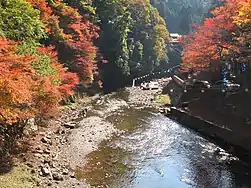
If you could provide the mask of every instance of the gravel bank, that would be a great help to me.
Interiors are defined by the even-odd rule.
[[[88,117],[81,117],[80,115],[83,109],[87,108],[92,112],[92,106],[85,107],[85,106],[79,104],[79,106],[61,115],[58,119],[49,121],[47,127],[39,129],[39,134],[35,135],[32,140],[32,148],[29,154],[30,161],[26,164],[31,167],[34,174],[34,179],[38,187],[68,188],[72,187],[81,188],[87,188],[90,186],[83,180],[77,180],[74,172],[77,167],[83,167],[86,163],[86,156],[93,151],[97,149],[99,144],[104,140],[110,139],[113,135],[123,133],[115,128],[112,124],[108,122],[102,117],[102,113]],[[110,104],[110,108],[114,110],[106,110],[109,112],[120,108]]]
[[[126,91],[129,92],[129,98],[128,96],[129,101],[128,102],[133,105],[135,106],[144,107],[156,107],[156,104],[154,100],[156,96],[161,94],[164,87],[169,83],[171,79],[169,78],[164,78],[162,79],[156,80],[159,84],[160,85],[159,89],[149,90],[141,90],[139,86],[135,87],[130,87],[126,88]]]

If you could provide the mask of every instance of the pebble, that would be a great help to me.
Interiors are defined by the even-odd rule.
[[[44,143],[48,143],[49,139],[46,137],[44,137],[40,140]]]
[[[50,182],[46,185],[51,186],[52,186],[52,183]]]
[[[34,156],[40,158],[41,156],[41,154],[39,153],[35,153]]]
[[[65,123],[64,125],[66,128],[70,128],[71,129],[75,128],[76,124],[77,123],[71,122],[67,122],[69,123]]]
[[[48,148],[44,150],[45,155],[46,154],[50,154],[50,150]]]
[[[54,180],[59,181],[63,181],[64,180],[63,177],[64,176],[62,176],[58,173],[53,173],[52,176]]]
[[[26,165],[31,168],[33,167],[33,164],[29,162],[27,162]]]
[[[69,171],[68,169],[63,169],[63,175],[68,175]]]
[[[37,150],[34,152],[41,154],[44,152],[41,150]]]
[[[49,168],[45,167],[42,167],[41,170],[43,176],[47,176],[51,173],[50,172]]]
[[[71,175],[71,178],[75,178],[75,174],[74,171]]]

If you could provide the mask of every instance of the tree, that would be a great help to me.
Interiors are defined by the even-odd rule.
[[[72,93],[73,89],[78,82],[76,75],[71,73],[67,73],[65,69],[56,60],[51,64],[59,71],[52,76],[46,76],[39,74],[34,68],[33,63],[37,61],[37,57],[28,55],[19,55],[15,54],[17,47],[15,42],[9,41],[1,38],[0,43],[0,70],[0,107],[1,117],[0,119],[2,123],[10,125],[17,122],[21,122],[29,118],[39,115],[45,115],[57,111],[60,100]],[[51,49],[47,48],[41,48],[38,53],[42,54],[51,52]],[[55,54],[50,54],[53,60],[55,58]]]
[[[214,17],[205,19],[204,24],[196,27],[196,32],[191,34],[184,39],[184,56],[182,57],[183,67],[186,68],[193,68],[199,71],[209,68],[212,63],[220,60],[224,60],[224,58],[229,56],[232,52],[236,50],[235,40],[236,32],[236,26],[233,22],[233,16],[236,15],[236,8],[238,4],[236,0],[231,0],[223,6],[217,8],[213,11]]]
[[[239,8],[237,12],[239,12],[233,18],[234,21],[233,21],[237,26],[238,27],[237,30],[238,35],[235,36],[237,49],[234,54],[234,60],[237,62],[249,62],[251,59],[251,49],[250,51],[251,43],[251,33],[250,35],[251,29],[251,2],[250,0],[244,1],[244,0],[238,2],[238,6]]]
[[[87,84],[91,84],[94,79],[94,75],[97,74],[97,67],[96,63],[97,59],[97,50],[92,41],[98,37],[97,30],[98,32],[98,27],[93,24],[89,19],[88,13],[82,10],[87,7],[86,2],[75,1],[71,1],[69,4],[77,8],[73,8],[60,0],[54,1],[49,2],[48,4],[46,0],[41,0],[37,1],[33,0],[28,0],[35,8],[41,11],[40,15],[43,22],[46,26],[46,30],[50,40],[50,41],[45,42],[56,46],[59,55],[59,59],[72,70],[78,72],[79,76],[83,82]],[[91,11],[91,9],[88,5],[89,9],[87,10]]]
[[[107,86],[107,85],[116,87],[120,85],[124,85],[126,81],[133,77],[143,75],[152,72],[162,64],[167,62],[167,50],[169,33],[168,33],[165,22],[160,16],[157,9],[153,8],[149,1],[145,0],[130,1],[122,0],[102,0],[94,0],[93,4],[96,10],[96,14],[100,19],[100,23],[101,33],[97,43],[100,48],[100,50],[104,57],[109,63],[100,66],[104,80],[104,85]]]
[[[44,26],[40,19],[40,14],[38,10],[33,9],[33,7],[28,3],[23,0],[9,0],[4,3],[0,3],[0,30],[3,36],[7,37],[9,39],[17,41],[26,40],[38,41],[42,38],[46,37],[45,31],[44,30]]]

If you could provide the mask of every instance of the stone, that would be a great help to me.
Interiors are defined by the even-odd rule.
[[[41,154],[44,152],[41,150],[37,150],[34,152]]]
[[[70,177],[73,178],[75,178],[75,173],[73,172]]]
[[[49,186],[52,186],[52,183],[50,182],[49,181],[47,185]]]
[[[34,132],[38,130],[38,127],[34,118],[30,118],[32,119],[29,119],[27,123],[25,128],[24,133],[28,135],[29,133]]]
[[[57,131],[56,130],[56,134],[65,134],[65,130],[60,127],[59,127]]]
[[[46,167],[42,167],[41,170],[43,176],[48,176],[50,173],[50,169]]]
[[[39,181],[35,183],[37,184],[36,185],[39,187],[41,184],[41,182]]]
[[[67,122],[69,123],[65,123],[64,126],[64,127],[72,129],[75,128],[76,124],[77,123],[71,122]]]
[[[40,145],[36,146],[35,150],[36,149],[37,150],[41,150],[41,146]]]
[[[51,166],[52,168],[56,168],[56,167],[55,163],[52,163]]]
[[[50,154],[50,150],[48,148],[43,151],[45,154]]]
[[[63,175],[68,175],[69,171],[68,169],[63,169],[63,173],[62,171]]]
[[[26,165],[31,168],[34,167],[32,166],[34,165],[29,162],[27,162]]]
[[[49,135],[45,136],[49,139],[51,139],[51,136]]]
[[[63,181],[63,176],[62,176],[58,173],[53,173],[52,176],[54,180],[59,181]]]
[[[43,161],[44,164],[48,163],[49,165],[51,161],[49,159],[45,158]]]
[[[44,143],[48,143],[49,139],[46,137],[44,137],[40,140]]]
[[[35,153],[34,156],[40,158],[41,156],[41,154],[39,153]]]

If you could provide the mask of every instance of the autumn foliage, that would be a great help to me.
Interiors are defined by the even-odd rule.
[[[16,43],[5,39],[0,39],[0,77],[0,121],[10,124],[40,115],[50,114],[57,111],[58,102],[68,95],[72,93],[73,89],[78,82],[78,79],[75,74],[67,73],[65,67],[64,69],[56,60],[51,64],[56,67],[58,72],[52,76],[42,76],[37,73],[32,64],[37,61],[36,57],[28,55],[18,55],[14,53],[17,49]],[[51,48],[41,48],[38,53],[44,53],[48,54],[47,51],[51,52]],[[50,53],[51,57],[55,59],[55,54]],[[58,83],[53,82],[58,78]]]
[[[151,5],[149,0],[126,1],[122,0],[11,0],[0,2],[0,100],[0,126],[5,125],[16,124],[33,117],[42,116],[56,112],[61,101],[74,93],[74,89],[78,84],[89,86],[96,82],[101,85],[100,77],[110,85],[115,82],[120,83],[135,76],[152,72],[166,64],[168,59],[167,54],[169,35],[165,22],[161,17],[156,9]]]
[[[247,56],[243,54],[248,51],[246,51],[248,47],[244,44],[250,39],[248,34],[251,30],[250,24],[251,12],[250,10],[251,0],[227,0],[223,6],[217,8],[212,12],[214,16],[213,18],[209,18],[205,20],[203,25],[196,27],[196,31],[189,35],[184,37],[183,42],[184,46],[183,67],[184,69],[191,68],[198,71],[204,70],[210,68],[214,62],[225,60],[233,62],[247,61]]]
[[[17,123],[30,118],[39,116],[43,116],[47,114],[52,115],[58,110],[59,102],[74,94],[74,89],[80,80],[85,83],[92,84],[95,75],[97,75],[97,67],[96,63],[97,57],[97,50],[92,41],[98,37],[98,27],[90,21],[88,13],[80,13],[80,9],[74,8],[70,6],[65,2],[61,0],[48,1],[44,0],[10,0],[0,4],[1,15],[0,20],[0,62],[1,66],[0,75],[0,124],[10,124]],[[14,27],[17,23],[20,27]],[[78,74],[71,72],[77,72]]]
[[[45,0],[27,0],[37,9],[41,11],[41,18],[45,26],[47,32],[50,37],[55,45],[63,45],[65,49],[71,50],[70,57],[60,59],[65,63],[73,69],[73,70],[78,72],[81,79],[83,82],[91,84],[93,81],[93,75],[97,73],[97,66],[96,62],[97,54],[97,48],[93,45],[93,40],[98,38],[98,27],[88,20],[89,16],[85,14],[81,15],[78,11],[80,10],[70,7],[61,0],[54,1],[53,3],[49,3]],[[59,53],[64,53],[64,51],[59,51]]]

